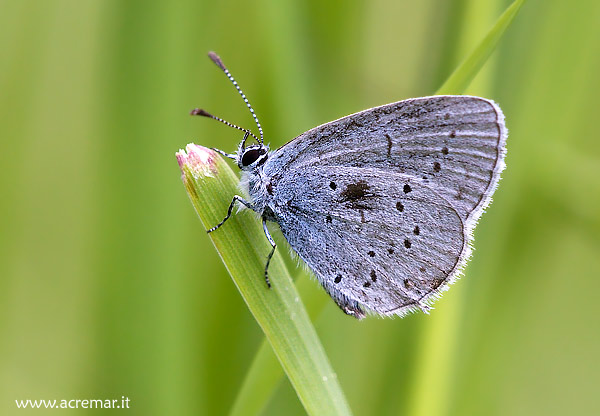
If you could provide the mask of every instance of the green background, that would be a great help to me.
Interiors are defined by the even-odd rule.
[[[14,400],[130,398],[132,415],[227,414],[263,337],[199,223],[184,191],[174,153],[189,142],[235,151],[241,135],[217,123],[188,116],[189,110],[199,106],[234,123],[252,128],[252,118],[226,78],[206,57],[206,51],[217,50],[251,100],[273,149],[316,125],[362,109],[410,97],[432,94],[483,36],[510,2],[465,0],[383,1],[183,1],[0,0],[0,414],[63,413],[58,410],[17,410]],[[492,98],[504,109],[509,130],[507,167],[495,198],[476,231],[476,250],[463,278],[446,293],[429,316],[416,314],[403,319],[368,319],[359,323],[341,313],[314,281],[304,296],[325,306],[314,323],[355,415],[505,415],[600,414],[600,348],[600,143],[598,123],[600,80],[600,2],[592,1],[529,0],[508,30],[496,52],[467,92]],[[264,415],[305,414],[290,385],[284,378],[263,411]],[[68,410],[67,414],[84,414],[90,410]]]

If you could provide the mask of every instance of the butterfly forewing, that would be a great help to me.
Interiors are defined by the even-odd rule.
[[[485,204],[499,178],[503,165],[505,138],[504,118],[498,107],[492,102],[478,97],[462,96],[435,96],[407,100],[370,109],[317,127],[301,135],[276,151],[265,168],[267,174],[270,167],[280,175],[294,175],[294,171],[304,166],[331,166],[376,167],[395,172],[411,175],[427,182],[439,194],[452,203],[461,217],[466,219],[474,211]]]

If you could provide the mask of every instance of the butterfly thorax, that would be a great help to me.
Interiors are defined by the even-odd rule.
[[[240,186],[247,192],[251,199],[254,206],[254,210],[262,216],[266,216],[268,220],[272,220],[273,212],[269,207],[269,203],[271,199],[272,191],[270,180],[264,172],[264,166],[269,156],[268,146],[261,144],[250,146],[246,148],[242,148],[238,151],[237,158],[238,165],[242,171]]]

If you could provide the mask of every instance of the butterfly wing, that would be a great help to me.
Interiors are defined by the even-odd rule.
[[[273,153],[265,165],[264,172],[271,179],[273,211],[284,235],[292,247],[314,272],[335,301],[348,313],[361,317],[360,303],[381,314],[400,314],[421,307],[458,274],[468,258],[472,230],[483,209],[489,202],[504,164],[506,131],[501,110],[492,102],[481,98],[464,96],[439,96],[408,100],[371,109],[322,125],[301,135]]]
[[[328,167],[305,167],[283,180],[275,193],[276,200],[284,204],[275,210],[281,230],[291,246],[314,272],[333,299],[348,313],[360,316],[359,303],[382,315],[399,314],[424,306],[424,302],[429,295],[437,291],[460,264],[465,255],[465,240],[463,222],[452,206],[420,181],[407,175],[387,172],[372,168],[337,167],[334,171]]]
[[[373,167],[409,175],[422,180],[452,204],[462,218],[475,221],[488,203],[503,170],[507,132],[502,111],[493,101],[478,97],[466,96],[433,96],[402,101],[370,109],[324,124],[304,133],[274,152],[265,168],[265,174],[274,176],[272,182],[305,166],[330,166]]]

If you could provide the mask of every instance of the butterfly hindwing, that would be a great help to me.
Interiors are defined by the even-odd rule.
[[[322,166],[301,169],[296,177],[286,176],[274,191],[275,213],[282,232],[291,246],[315,273],[325,288],[341,306],[349,300],[354,300],[381,314],[402,314],[412,309],[423,306],[428,297],[437,292],[460,265],[464,256],[466,241],[461,218],[447,202],[420,181],[405,175],[386,172],[371,168],[338,167],[335,171]]]

